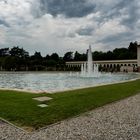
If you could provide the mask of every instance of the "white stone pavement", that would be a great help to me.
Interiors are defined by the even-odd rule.
[[[104,106],[83,114],[77,117],[62,121],[62,122],[58,123],[31,133],[28,133],[6,123],[2,121],[0,121],[0,140],[140,140],[140,94],[136,95],[128,98],[114,103],[110,104]]]

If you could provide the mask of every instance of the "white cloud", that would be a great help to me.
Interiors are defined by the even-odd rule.
[[[4,22],[0,24],[0,44],[5,44],[5,46],[10,47],[14,45],[19,45],[23,47],[32,53],[35,51],[41,51],[43,55],[48,53],[57,52],[62,55],[67,51],[75,51],[77,50],[81,52],[85,52],[89,44],[93,44],[93,50],[106,50],[111,48],[120,47],[128,47],[128,41],[132,41],[139,38],[140,33],[138,31],[140,21],[138,19],[131,24],[136,28],[131,29],[127,24],[133,15],[130,14],[131,9],[131,5],[127,6],[121,4],[121,7],[116,7],[122,0],[117,1],[107,0],[104,2],[101,0],[97,1],[93,0],[89,0],[86,2],[91,3],[96,5],[95,11],[90,13],[86,16],[66,18],[63,14],[59,14],[55,17],[48,13],[41,15],[41,12],[39,0],[38,1],[34,0],[4,0],[0,0],[0,22],[3,20]],[[8,27],[3,26],[2,24],[7,23]],[[124,34],[124,41],[121,36],[117,37]],[[83,30],[82,34],[77,32]],[[127,32],[132,33],[126,36],[126,35]],[[139,3],[136,7],[140,7]],[[140,13],[138,8],[137,12]],[[117,39],[115,40],[116,35]],[[88,31],[90,32],[88,35]],[[110,38],[110,39],[105,38]]]
[[[31,13],[30,8],[31,10],[31,2],[34,0],[14,0],[10,1],[12,0],[7,0],[7,2],[5,2],[1,1],[0,4],[0,17],[8,23],[11,25],[9,26],[16,26],[17,24],[21,25],[19,24],[23,24],[23,22],[30,22],[33,18],[31,14],[29,13]]]
[[[102,23],[98,29],[97,29],[95,34],[99,37],[101,38],[99,39],[101,39],[107,36],[111,36],[116,34],[123,33],[129,30],[123,25],[121,25],[119,20],[117,19],[109,19],[111,20],[104,22],[106,23]]]
[[[0,25],[0,45],[3,45],[6,41],[6,34],[5,30],[2,29]]]

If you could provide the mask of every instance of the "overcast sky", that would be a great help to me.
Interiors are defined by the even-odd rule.
[[[89,44],[93,45],[92,46],[92,51],[96,50],[101,51],[113,50],[115,48],[124,47],[128,47],[130,41],[140,40],[140,0],[0,0],[0,48],[7,47],[17,46],[18,45],[28,51],[32,54],[36,51],[40,51],[43,55],[50,54],[56,51],[59,55],[63,55],[65,52],[78,50],[80,52],[85,52]]]

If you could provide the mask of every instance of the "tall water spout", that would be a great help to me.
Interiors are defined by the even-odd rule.
[[[92,56],[91,45],[89,45],[88,53],[87,56],[88,54],[87,65],[87,73],[90,74],[93,72],[93,67]]]
[[[87,62],[86,62],[81,65],[81,76],[84,77],[97,77],[101,74],[100,73],[98,70],[99,67],[98,64],[94,64],[93,66],[92,54],[91,45],[89,45],[89,48],[87,54]]]

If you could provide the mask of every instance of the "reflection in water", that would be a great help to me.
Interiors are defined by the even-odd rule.
[[[13,88],[22,89],[29,90],[27,89],[33,90],[52,91],[58,91],[71,89],[89,86],[95,86],[99,84],[104,84],[128,80],[139,77],[139,75],[137,74],[109,74],[103,74],[103,76],[101,77],[80,77],[80,73],[75,73],[77,72],[71,73],[55,73],[41,72],[43,73],[35,72],[32,73],[26,72],[3,72],[1,73],[0,74],[0,88]]]

